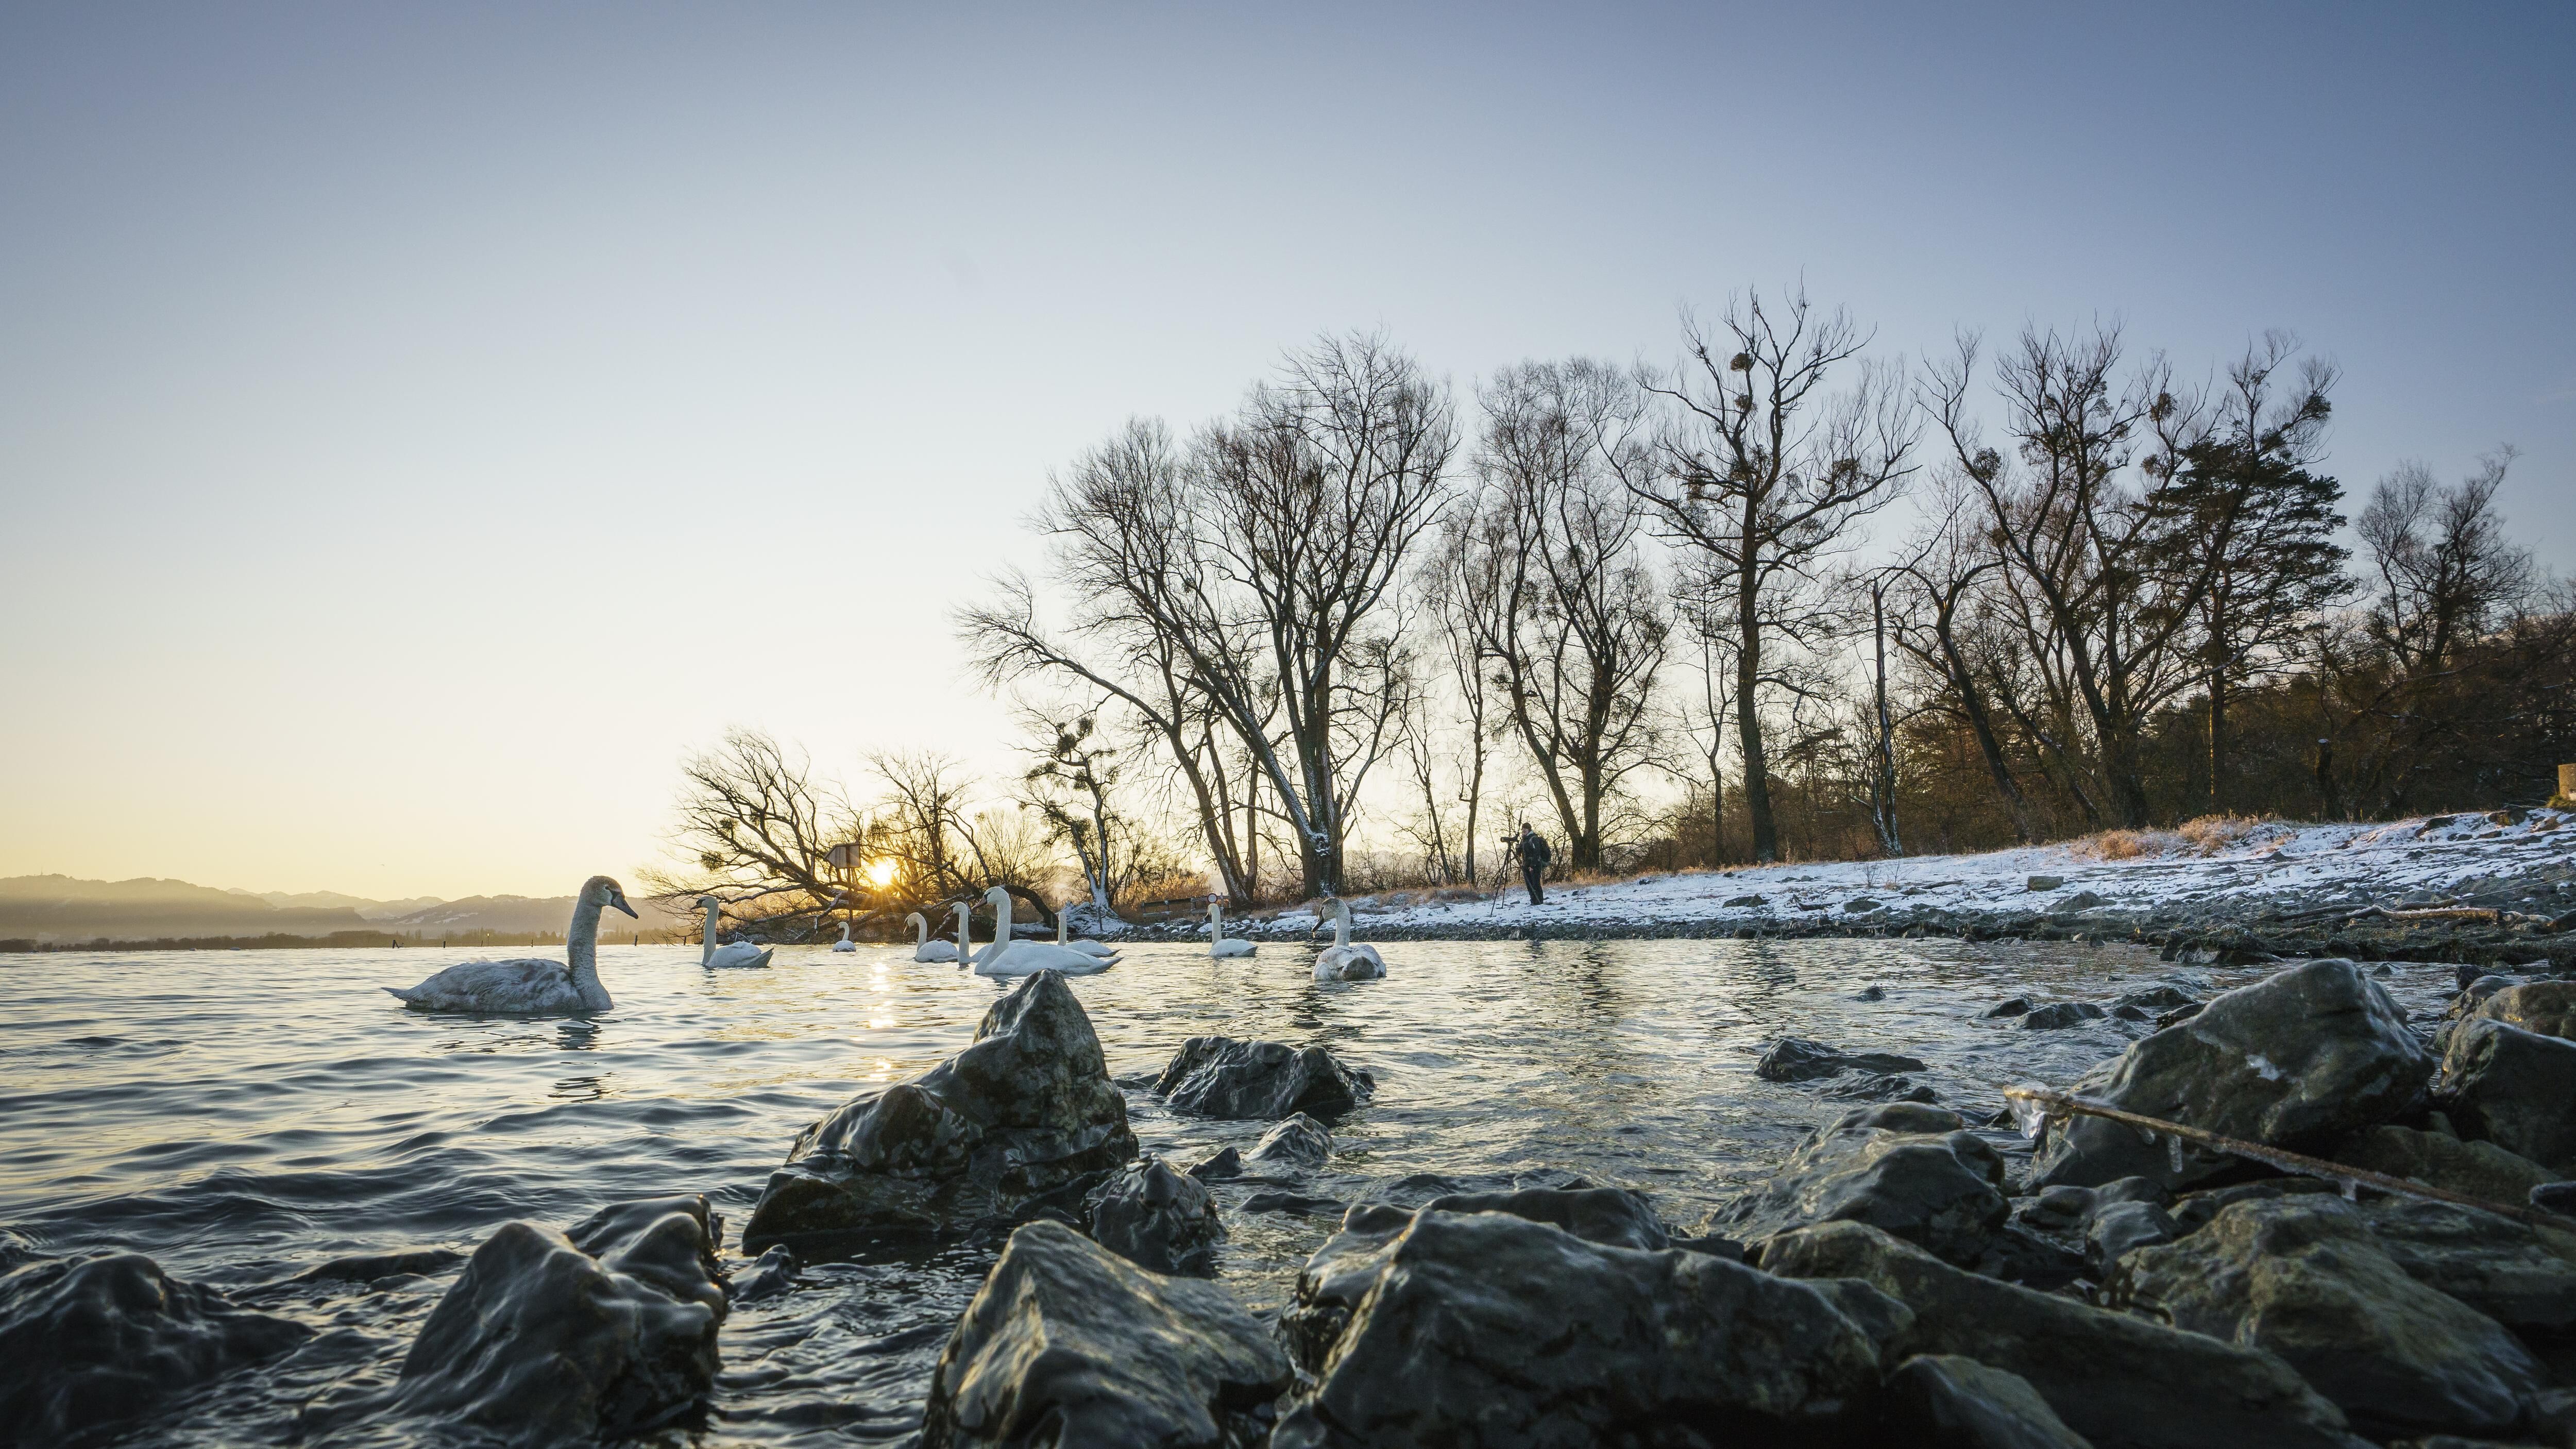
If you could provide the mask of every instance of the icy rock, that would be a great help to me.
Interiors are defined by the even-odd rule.
[[[2204,1449],[2216,1445],[2263,1445],[2270,1449],[2360,1449],[2341,1412],[2274,1355],[1967,1272],[1871,1227],[1841,1221],[1772,1238],[1760,1256],[1763,1269],[1793,1279],[1857,1278],[1901,1301],[1914,1316],[1887,1351],[1892,1355],[1941,1354],[1967,1357],[2023,1377],[2071,1429],[2099,1449]]]
[[[665,1421],[709,1394],[718,1367],[717,1334],[726,1311],[706,1199],[683,1195],[611,1206],[567,1233],[520,1221],[506,1223],[479,1248],[422,1328],[401,1369],[392,1405],[409,1414],[475,1425],[519,1443],[544,1444],[629,1434]]]
[[[1262,1442],[1270,1405],[1293,1380],[1290,1365],[1267,1331],[1219,1286],[1145,1271],[1058,1223],[1040,1221],[1017,1228],[951,1334],[931,1380],[920,1442],[923,1449],[957,1449],[1032,1445],[1153,1445],[1165,1449],[1225,1449]]]
[[[2072,1092],[2128,1111],[2299,1151],[2319,1151],[2353,1130],[2401,1116],[2421,1102],[2431,1060],[2396,1004],[2351,961],[2327,959],[2306,962],[2214,999],[2193,1019],[2145,1037],[2077,1081]],[[2142,1174],[2178,1188],[2229,1169],[2232,1159],[2187,1151],[2177,1165],[2171,1145],[2123,1124],[2081,1116],[2052,1121],[2032,1160],[2031,1185],[2097,1184]]]
[[[1730,898],[1724,902],[1724,906],[1729,909],[1756,908],[1769,905],[1767,897],[1757,894],[1746,894]]]
[[[1332,1151],[1332,1136],[1325,1126],[1303,1112],[1297,1112],[1273,1125],[1258,1142],[1247,1160],[1268,1167],[1283,1167],[1309,1171],[1320,1169],[1329,1161]]]
[[[1797,1151],[1768,1183],[1717,1210],[1693,1231],[1720,1234],[1752,1243],[1819,1222],[1850,1221],[1869,1224],[1954,1262],[1976,1263],[2008,1215],[2002,1158],[1954,1112],[1905,1102],[1855,1111],[1830,1124]]]
[[[1869,897],[1857,897],[1845,903],[1843,908],[1846,912],[1855,914],[1878,910],[1881,906],[1881,902]]]
[[[1762,1054],[1755,1067],[1756,1077],[1774,1082],[1797,1082],[1831,1077],[1849,1070],[1885,1073],[1923,1070],[1926,1064],[1914,1058],[1886,1053],[1847,1053],[1811,1040],[1786,1037],[1774,1041]]]
[[[2556,1173],[2576,1164],[2576,1041],[2534,1032],[2493,1019],[2475,1018],[2462,1022],[2450,1035],[2435,1090],[2463,1134],[2483,1139]]]
[[[33,1260],[0,1277],[0,1445],[47,1446],[136,1415],[171,1396],[301,1344],[311,1332],[301,1324],[235,1307],[213,1289],[169,1278],[151,1258],[130,1252]]]
[[[2055,910],[2069,912],[2074,912],[2092,909],[2104,905],[2104,898],[2092,891],[2080,891],[2053,904]]]
[[[1014,1220],[1042,1199],[1073,1198],[1138,1153],[1123,1098],[1109,1078],[1092,1024],[1060,974],[1041,970],[988,1009],[969,1048],[912,1080],[863,1093],[798,1135],[785,1165],[772,1175],[743,1235],[746,1247],[800,1234],[841,1230],[933,1231]]]
[[[1209,1036],[1187,1038],[1155,1085],[1172,1110],[1223,1119],[1279,1119],[1301,1111],[1326,1121],[1350,1111],[1373,1095],[1373,1082],[1367,1072],[1345,1066],[1324,1047],[1295,1048],[1277,1042]]]
[[[1213,1276],[1218,1245],[1228,1236],[1209,1190],[1200,1179],[1174,1171],[1159,1159],[1148,1157],[1129,1164],[1092,1192],[1086,1202],[1091,1236],[1104,1247],[1153,1273]]]
[[[2055,1030],[2078,1026],[2090,1021],[2103,1019],[2107,1013],[2099,1006],[2089,1002],[2070,1001],[2051,1003],[2036,1007],[2024,1014],[2016,1024],[2016,1030]]]
[[[1957,1355],[1918,1355],[1905,1360],[1887,1379],[1884,1417],[1888,1442],[1929,1449],[2093,1449],[2071,1430],[2023,1378]]]
[[[2065,884],[2064,877],[2049,875],[2029,875],[2026,880],[2026,890],[2034,892],[2041,892],[2057,890]]]
[[[1622,1443],[1652,1425],[1655,1444],[1798,1443],[1850,1431],[1876,1389],[1878,1357],[1872,1338],[1824,1293],[1709,1254],[1605,1247],[1514,1215],[1423,1211],[1386,1234],[1344,1231],[1309,1261],[1282,1329],[1320,1382],[1282,1416],[1272,1448]]]
[[[2375,1242],[2361,1214],[2337,1198],[2313,1197],[2242,1202],[2220,1212],[2204,1229],[2176,1243],[2139,1249],[2122,1258],[2103,1285],[2105,1303],[2211,1337],[2275,1353],[2345,1411],[2356,1428],[2375,1437],[2445,1430],[2478,1435],[2505,1433],[2520,1419],[2524,1399],[2548,1381],[2540,1365],[2513,1335],[2494,1321],[2407,1275]]]

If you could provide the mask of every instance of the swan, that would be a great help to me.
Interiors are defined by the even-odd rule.
[[[855,952],[857,947],[850,934],[851,928],[849,922],[843,921],[840,928],[841,933],[839,939],[829,948],[835,952]]]
[[[916,949],[913,959],[917,962],[932,963],[953,962],[958,959],[958,947],[945,941],[931,941],[929,934],[929,922],[921,912],[907,914],[906,923],[914,926],[917,932]]]
[[[1335,921],[1334,944],[1319,953],[1315,959],[1313,973],[1316,980],[1362,980],[1383,978],[1386,974],[1386,964],[1372,945],[1351,943],[1351,912],[1348,902],[1336,899],[1327,906]]]
[[[540,958],[465,962],[439,971],[410,989],[384,988],[408,1007],[426,1010],[516,1015],[586,1014],[609,1011],[614,1003],[598,977],[595,954],[599,920],[603,908],[614,908],[636,918],[617,881],[604,875],[591,877],[577,894],[566,941],[568,964]]]
[[[985,892],[985,898],[993,907],[995,915],[995,939],[974,961],[975,974],[987,976],[1020,976],[1051,969],[1066,975],[1094,974],[1116,964],[1116,956],[1104,959],[1073,948],[1011,939],[1011,898],[1006,888],[997,886]]]
[[[698,897],[696,903],[704,909],[706,916],[702,937],[701,965],[705,968],[764,968],[769,966],[775,948],[762,948],[747,942],[735,942],[718,945],[717,938],[722,902],[712,895]]]
[[[1068,912],[1061,910],[1057,914],[1057,935],[1055,944],[1060,947],[1080,952],[1105,960],[1114,960],[1119,954],[1117,949],[1092,939],[1068,940],[1069,928]]]
[[[1255,943],[1246,939],[1225,937],[1223,932],[1222,897],[1210,896],[1211,941],[1209,955],[1215,958],[1249,957],[1257,950]]]

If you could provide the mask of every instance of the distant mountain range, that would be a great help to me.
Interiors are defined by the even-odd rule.
[[[375,931],[437,939],[486,931],[503,935],[563,931],[571,917],[572,897],[481,896],[449,901],[431,897],[379,901],[332,892],[260,893],[204,887],[177,880],[146,878],[109,882],[41,874],[0,879],[0,938],[52,944],[98,940],[138,940],[286,935],[320,937],[343,931]],[[657,932],[688,923],[638,898],[639,922],[612,916],[603,929],[613,937],[621,926]]]

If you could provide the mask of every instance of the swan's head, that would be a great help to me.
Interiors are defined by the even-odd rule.
[[[926,930],[928,926],[928,920],[918,911],[907,914],[904,923]]]
[[[723,903],[720,899],[711,895],[701,895],[693,900],[693,905],[703,910],[720,910]]]
[[[628,902],[619,883],[613,878],[602,875],[591,877],[585,884],[579,896],[580,903],[596,907],[613,908],[635,918],[639,915]]]
[[[998,907],[1007,906],[1012,898],[1008,888],[997,885],[984,892],[982,897],[988,902]]]

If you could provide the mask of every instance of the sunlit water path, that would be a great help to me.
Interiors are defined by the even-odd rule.
[[[706,973],[692,948],[602,948],[602,971],[618,1006],[596,1020],[500,1021],[413,1014],[378,990],[482,953],[422,950],[0,956],[0,1222],[54,1254],[125,1247],[322,1331],[289,1359],[238,1375],[121,1435],[129,1444],[276,1441],[291,1435],[296,1406],[334,1381],[385,1382],[453,1273],[359,1285],[279,1282],[331,1256],[416,1247],[470,1249],[512,1216],[564,1227],[619,1198],[702,1190],[738,1228],[796,1130],[862,1088],[915,1074],[960,1049],[1003,985],[909,960],[909,950],[782,950],[769,971]],[[1782,1033],[1919,1056],[1945,1104],[1990,1112],[2004,1082],[2064,1081],[2141,1031],[2123,1022],[2036,1033],[1978,1017],[2004,995],[2106,999],[2158,979],[2204,993],[2262,973],[2160,965],[2139,948],[1915,940],[1390,943],[1387,981],[1318,986],[1294,946],[1218,963],[1183,946],[1138,946],[1116,970],[1074,982],[1119,1076],[1154,1072],[1186,1035],[1215,1033],[1324,1044],[1379,1077],[1377,1101],[1338,1124],[1335,1168],[1306,1191],[1352,1201],[1406,1173],[1489,1179],[1559,1168],[1649,1192],[1668,1221],[1687,1226],[1845,1105],[1752,1076],[1760,1045]],[[930,1366],[996,1247],[965,1241],[864,1262],[809,1265],[796,1293],[738,1309],[722,1333],[726,1371],[710,1418],[667,1439],[708,1444],[895,1443],[911,1437]],[[1219,1189],[1232,1231],[1222,1278],[1258,1310],[1276,1307],[1333,1219],[1241,1212],[1248,1186]],[[1265,1125],[1177,1119],[1131,1089],[1145,1149],[1185,1157],[1228,1142],[1248,1147]],[[393,1420],[339,1433],[330,1443],[461,1443],[438,1426]],[[2410,1009],[2436,1009],[2451,968],[2399,966],[2389,984]]]

